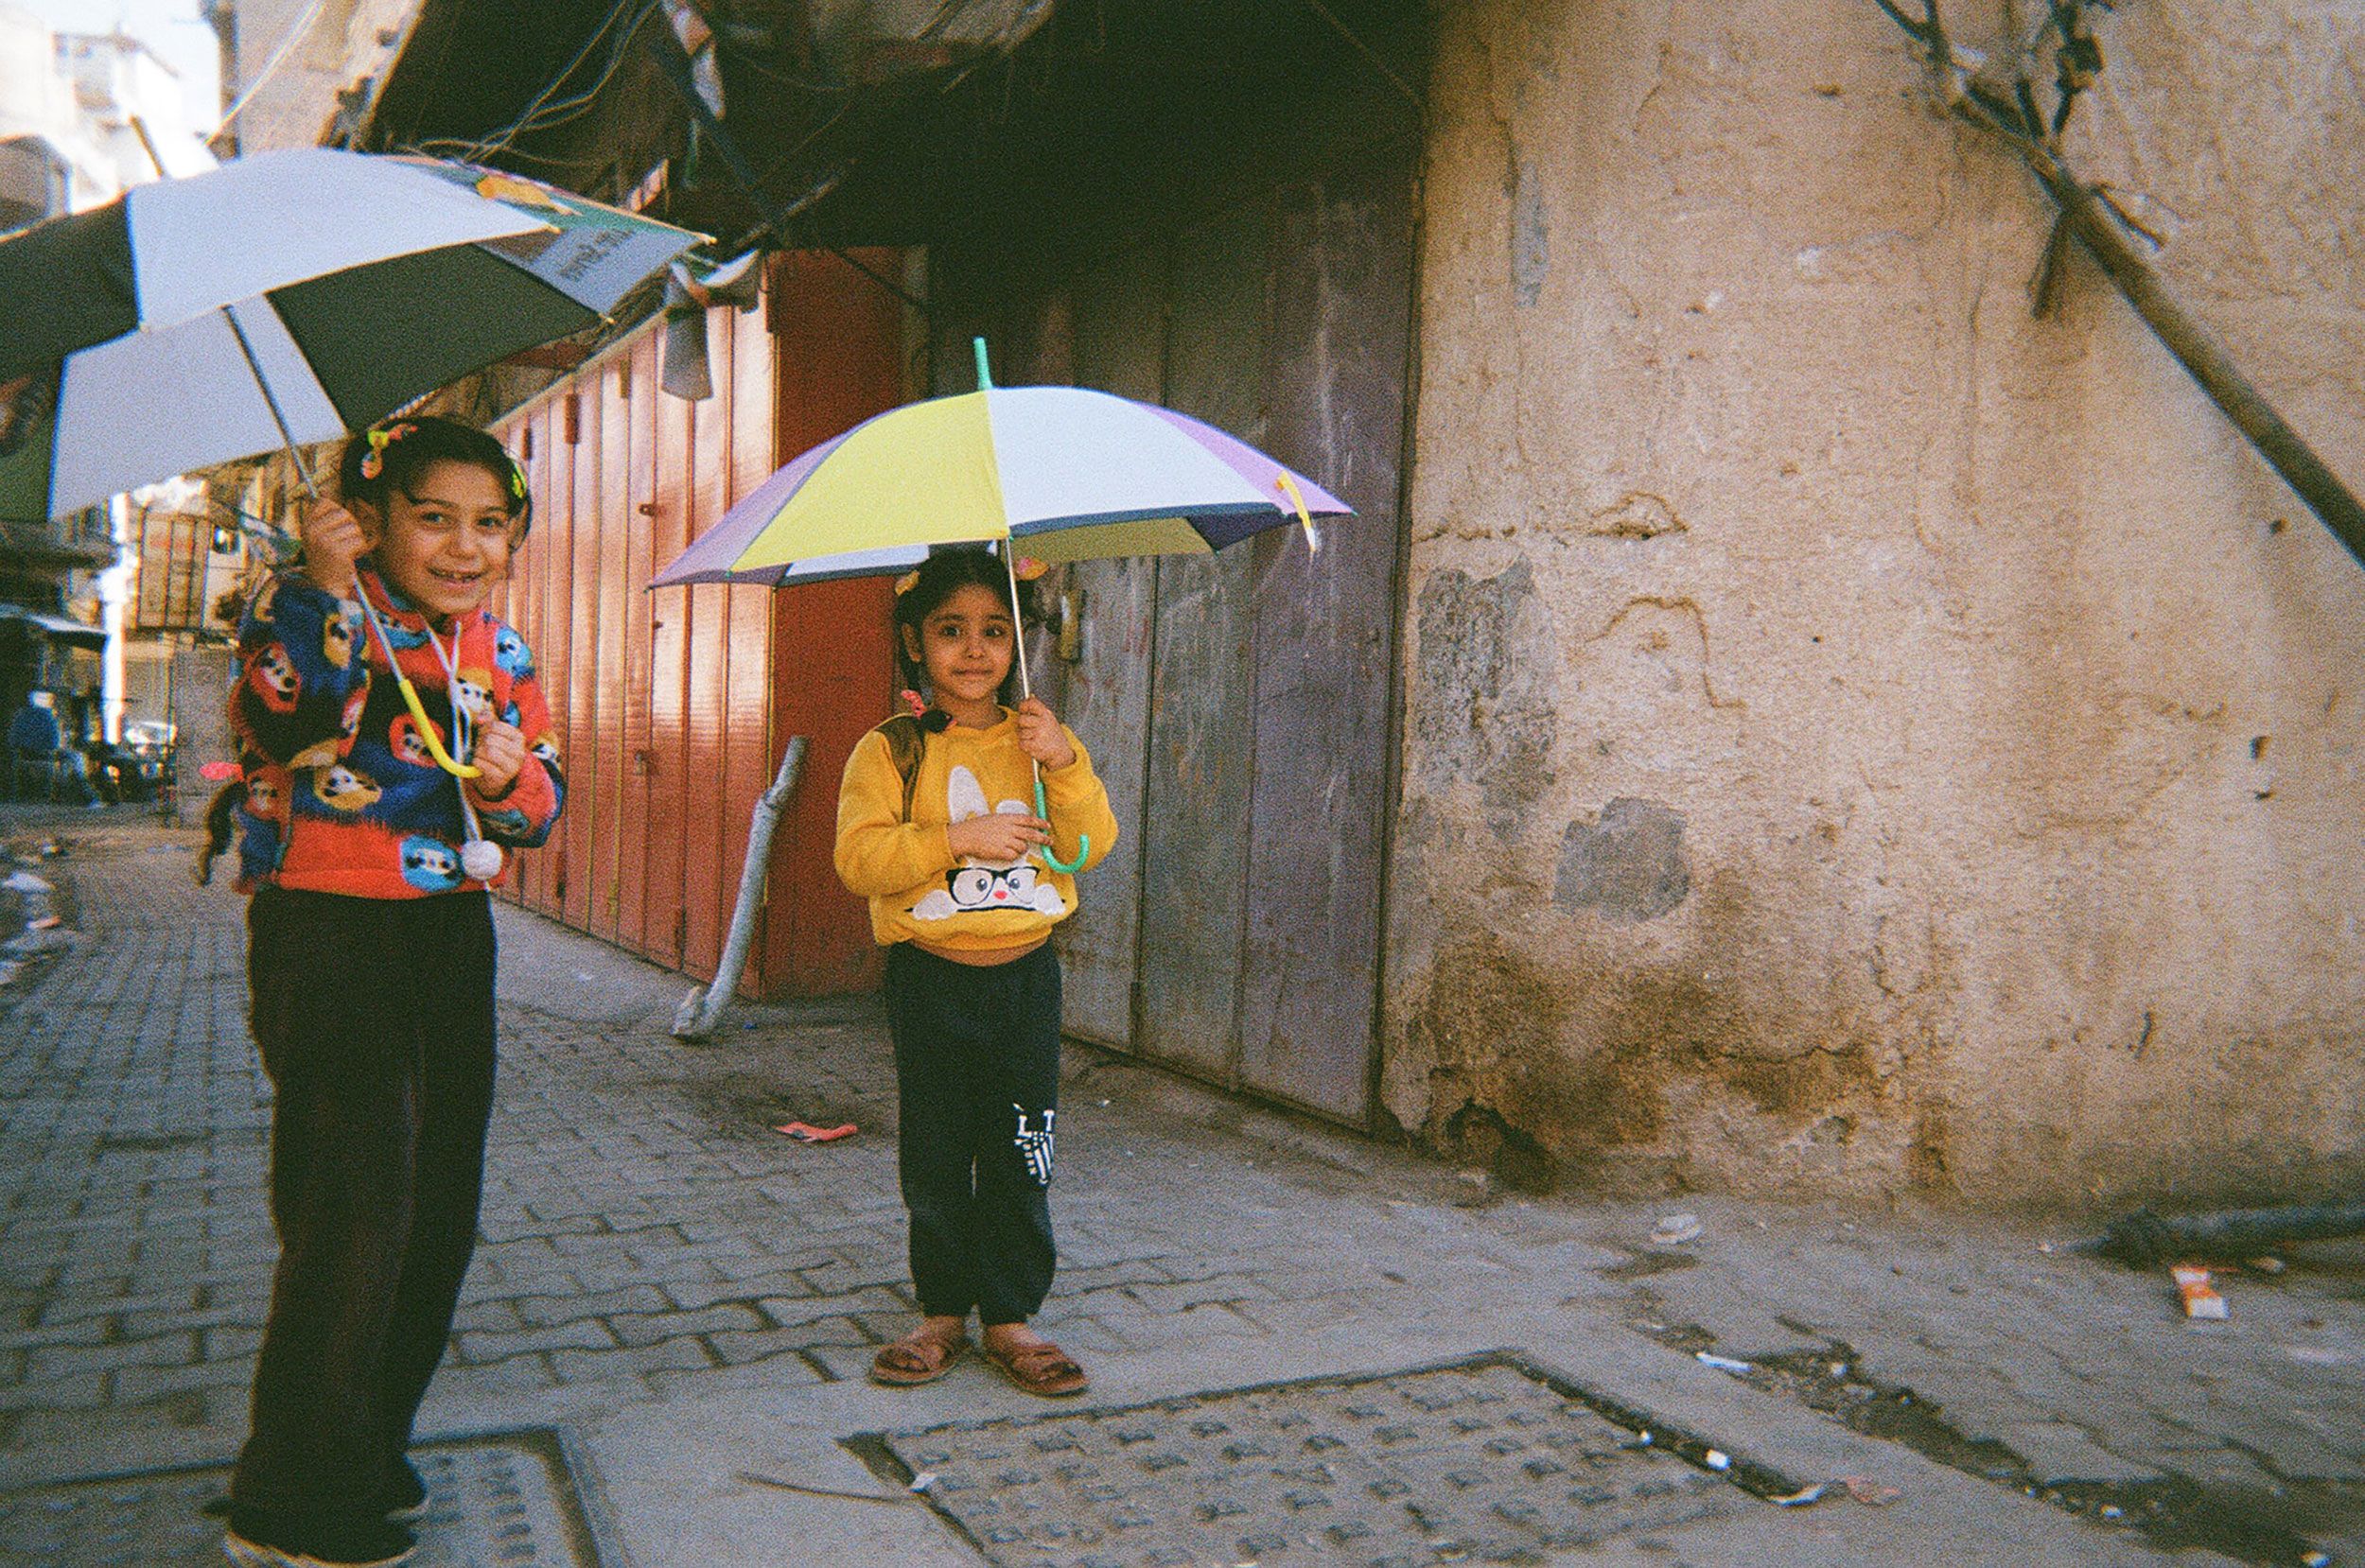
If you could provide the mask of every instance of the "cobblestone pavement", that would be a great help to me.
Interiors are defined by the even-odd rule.
[[[1743,1463],[1803,1484],[1856,1474],[1903,1493],[1892,1506],[1743,1507],[1553,1551],[1550,1561],[1822,1563],[2365,1561],[2365,1247],[2301,1248],[2286,1275],[2228,1280],[2229,1323],[2184,1325],[2164,1279],[2050,1251],[2076,1232],[1980,1217],[1687,1199],[1705,1234],[1678,1249],[1646,1240],[1664,1205],[1490,1197],[1428,1161],[1210,1095],[1161,1073],[1079,1050],[1064,1085],[1056,1209],[1065,1258],[1042,1324],[1095,1372],[1087,1407],[1117,1409],[1267,1382],[1401,1370],[1504,1347],[1623,1409],[1700,1434]],[[563,1430],[612,1562],[975,1564],[979,1551],[896,1480],[861,1436],[1049,1413],[972,1361],[931,1388],[888,1392],[861,1379],[872,1347],[910,1324],[884,1030],[868,1001],[733,1010],[714,1045],[683,1047],[663,1030],[685,983],[531,916],[503,911],[503,1065],[479,1260],[422,1424],[444,1435],[545,1426]],[[86,940],[0,998],[0,1488],[220,1460],[236,1448],[275,1248],[261,1198],[269,1101],[244,1030],[240,902],[186,878],[188,835],[121,811],[54,818],[69,851],[47,864]],[[861,1124],[854,1140],[802,1147],[768,1130],[786,1119]],[[1265,1561],[1361,1561],[1285,1529]],[[1701,1363],[1700,1350],[1753,1365],[1742,1375]]]

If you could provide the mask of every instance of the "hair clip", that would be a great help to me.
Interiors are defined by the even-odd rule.
[[[510,466],[509,486],[514,498],[522,501],[527,497],[527,483],[522,471],[513,461]]]
[[[359,473],[364,479],[376,479],[382,473],[385,451],[394,442],[416,431],[417,426],[406,422],[380,428],[372,428],[365,433],[365,440],[370,449],[359,463]]]
[[[895,594],[900,597],[912,589],[919,582],[920,572],[916,569],[896,580],[893,586]]]
[[[1018,557],[1013,564],[1015,575],[1020,581],[1030,582],[1038,580],[1045,574],[1049,568],[1046,563],[1025,557]]]
[[[911,688],[904,688],[899,694],[900,699],[910,707],[914,717],[925,717],[928,706],[919,691]]]

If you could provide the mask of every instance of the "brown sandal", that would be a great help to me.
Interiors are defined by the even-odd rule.
[[[999,1350],[989,1341],[980,1347],[982,1356],[1020,1390],[1044,1398],[1061,1398],[1080,1394],[1090,1384],[1082,1368],[1055,1345],[1046,1341],[1041,1344],[1016,1345]]]
[[[935,1333],[923,1327],[880,1348],[872,1361],[869,1375],[873,1382],[895,1386],[915,1386],[936,1381],[945,1375],[970,1345],[966,1333],[956,1333],[949,1337]]]

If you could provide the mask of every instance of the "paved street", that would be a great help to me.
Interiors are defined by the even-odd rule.
[[[1164,1074],[1078,1050],[1069,1058],[1055,1201],[1065,1263],[1042,1324],[1095,1372],[1089,1408],[1112,1411],[1328,1374],[1396,1374],[1496,1350],[1515,1351],[1512,1385],[1575,1390],[1567,1402],[1656,1428],[1659,1448],[1732,1456],[1735,1473],[1805,1486],[1854,1475],[1872,1507],[1835,1488],[1812,1507],[1778,1508],[1681,1462],[1672,1469],[1706,1504],[1514,1559],[1644,1563],[2073,1563],[2365,1561],[2365,1247],[2297,1248],[2283,1276],[2230,1275],[2230,1322],[2186,1326],[2164,1279],[2068,1255],[2076,1228],[1971,1216],[1663,1199],[1648,1204],[1493,1194],[1435,1163],[1213,1096]],[[688,1048],[664,1034],[685,982],[527,915],[503,913],[503,1070],[478,1262],[423,1426],[438,1434],[557,1428],[607,1561],[634,1565],[1149,1561],[1057,1532],[999,1545],[904,1490],[889,1458],[929,1444],[862,1436],[1073,1413],[1021,1396],[974,1361],[932,1388],[888,1392],[861,1378],[872,1348],[909,1325],[884,1024],[868,1001],[732,1010],[714,1044]],[[123,810],[18,821],[20,848],[55,830],[70,842],[41,868],[84,941],[0,997],[0,1489],[223,1460],[237,1445],[274,1249],[261,1197],[269,1093],[243,1030],[241,902],[187,878],[189,835]],[[1222,1561],[1364,1563],[1358,1538],[1247,1517]],[[1112,1459],[1109,1504],[1166,1519],[1163,1472]],[[861,1124],[853,1140],[808,1148],[767,1130],[786,1119]],[[1654,1247],[1653,1223],[1677,1208],[1701,1217],[1698,1241]],[[1319,1521],[1405,1511],[1367,1487]],[[1518,1440],[1472,1461],[1531,1462]]]

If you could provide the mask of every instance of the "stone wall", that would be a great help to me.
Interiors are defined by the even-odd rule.
[[[2269,471],[2081,254],[2054,320],[2029,310],[2051,208],[2009,155],[1936,109],[1916,56],[1870,0],[1499,0],[1441,8],[1426,195],[1402,799],[1392,906],[1385,1104],[1409,1129],[1522,1177],[1629,1187],[1960,1195],[1981,1202],[2084,1203],[2309,1193],[2365,1176],[2365,573]],[[2365,12],[2306,0],[2138,0],[2101,19],[2109,67],[2080,112],[2070,150],[2165,240],[2157,263],[2286,416],[2355,486],[2365,486]],[[1977,43],[1996,18],[1957,4],[1957,32]]]

